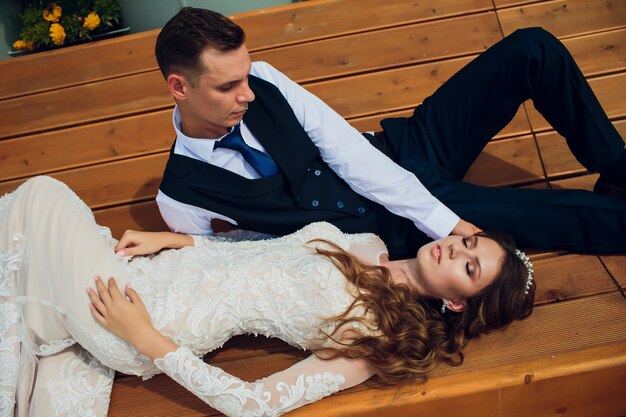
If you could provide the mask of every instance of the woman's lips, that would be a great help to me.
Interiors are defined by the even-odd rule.
[[[439,264],[441,259],[441,250],[439,246],[439,245],[434,244],[433,247],[431,251],[435,260],[437,264]]]

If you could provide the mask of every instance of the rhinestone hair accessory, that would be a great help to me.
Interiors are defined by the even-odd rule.
[[[517,251],[515,252],[518,257],[524,264],[527,270],[527,278],[525,286],[525,294],[528,294],[529,290],[534,278],[533,277],[534,270],[533,269],[533,264],[525,253],[519,250],[515,250]]]

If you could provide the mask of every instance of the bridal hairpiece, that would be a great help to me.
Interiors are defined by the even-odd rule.
[[[518,257],[524,264],[527,270],[527,278],[525,286],[525,294],[528,294],[529,290],[530,287],[533,281],[533,264],[525,253],[519,250],[515,250],[517,251],[515,252]]]

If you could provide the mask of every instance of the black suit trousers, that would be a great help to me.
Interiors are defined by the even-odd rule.
[[[478,186],[462,181],[468,169],[491,138],[510,122],[523,102],[530,98],[535,107],[566,140],[576,159],[590,171],[595,171],[618,158],[624,147],[624,143],[604,112],[580,70],[567,50],[554,36],[539,28],[517,30],[487,50],[461,70],[416,108],[412,117],[403,119],[388,119],[381,122],[396,162],[415,173],[434,195],[462,218],[482,228],[510,233],[521,247],[561,249],[584,253],[626,253],[626,203],[616,198],[581,190],[544,190]],[[407,244],[407,255],[412,253],[426,240],[422,234],[416,231]]]

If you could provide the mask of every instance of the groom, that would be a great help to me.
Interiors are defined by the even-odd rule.
[[[453,234],[470,235],[480,230],[473,225],[511,233],[521,246],[589,252],[626,252],[626,202],[599,194],[606,191],[626,200],[626,153],[624,143],[611,124],[567,50],[553,36],[540,29],[521,30],[499,42],[465,67],[416,108],[412,117],[382,120],[382,134],[361,134],[324,103],[265,62],[251,63],[241,28],[222,15],[205,9],[184,8],[165,25],[157,40],[155,52],[160,69],[177,104],[173,117],[176,136],[156,201],[163,217],[173,231],[195,234],[212,234],[212,220],[219,219],[244,229],[271,234],[288,234],[313,221],[329,221],[345,232],[373,232],[381,236],[393,257],[413,256],[419,246],[429,239]],[[534,190],[481,187],[461,181],[467,170],[489,140],[513,118],[520,104],[529,98],[548,121],[564,136],[578,160],[591,171],[600,170],[601,176],[594,193],[577,190]]]

